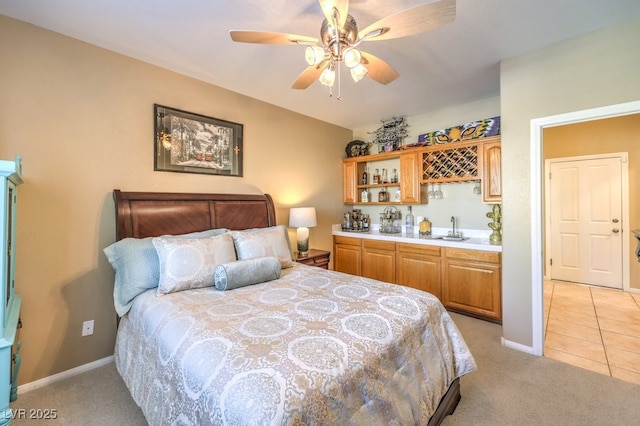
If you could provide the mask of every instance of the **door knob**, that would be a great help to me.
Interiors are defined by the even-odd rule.
[[[614,233],[618,233],[619,231],[619,229],[615,228],[611,231]]]

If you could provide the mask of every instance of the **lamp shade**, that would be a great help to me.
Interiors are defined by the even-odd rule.
[[[316,211],[315,207],[301,207],[297,208],[290,208],[289,226],[298,228],[299,227],[313,227],[317,226]]]

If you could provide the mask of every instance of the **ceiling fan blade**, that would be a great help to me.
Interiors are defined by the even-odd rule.
[[[385,85],[393,81],[399,77],[399,73],[390,65],[385,61],[371,54],[365,52],[361,52],[362,58],[361,64],[368,70],[367,76],[377,82]]]
[[[319,40],[316,38],[292,34],[256,31],[243,31],[233,30],[229,32],[232,40],[236,42],[268,44],[316,44]]]
[[[337,13],[338,24],[337,28],[342,29],[346,21],[348,12],[349,2],[348,0],[319,0],[320,5],[325,16],[328,22],[333,26],[334,18],[334,9]]]
[[[298,77],[292,85],[292,89],[306,89],[314,82],[318,79],[320,75],[328,65],[330,61],[324,61],[317,65],[313,65],[306,68]]]
[[[359,31],[360,39],[373,41],[393,39],[407,36],[430,30],[453,21],[455,17],[456,9],[456,5],[455,0],[440,0],[414,7],[396,13],[380,20]]]

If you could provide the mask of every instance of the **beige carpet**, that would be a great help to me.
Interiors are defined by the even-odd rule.
[[[461,379],[462,399],[455,413],[444,421],[444,425],[613,425],[637,425],[640,418],[640,386],[571,366],[548,358],[532,356],[500,345],[501,329],[498,325],[456,314],[452,314],[477,361],[478,370]],[[11,406],[17,416],[22,408],[28,417],[30,409],[55,409],[58,417],[54,420],[13,420],[14,425],[113,425],[122,426],[146,424],[141,412],[131,399],[113,363],[58,383],[23,394]]]

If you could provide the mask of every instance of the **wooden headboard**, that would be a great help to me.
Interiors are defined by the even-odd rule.
[[[128,237],[140,238],[170,234],[175,235],[217,228],[225,228],[233,230],[272,226],[276,224],[274,203],[270,195],[244,194],[171,193],[141,192],[124,192],[117,189],[113,191],[116,214],[116,240]]]

